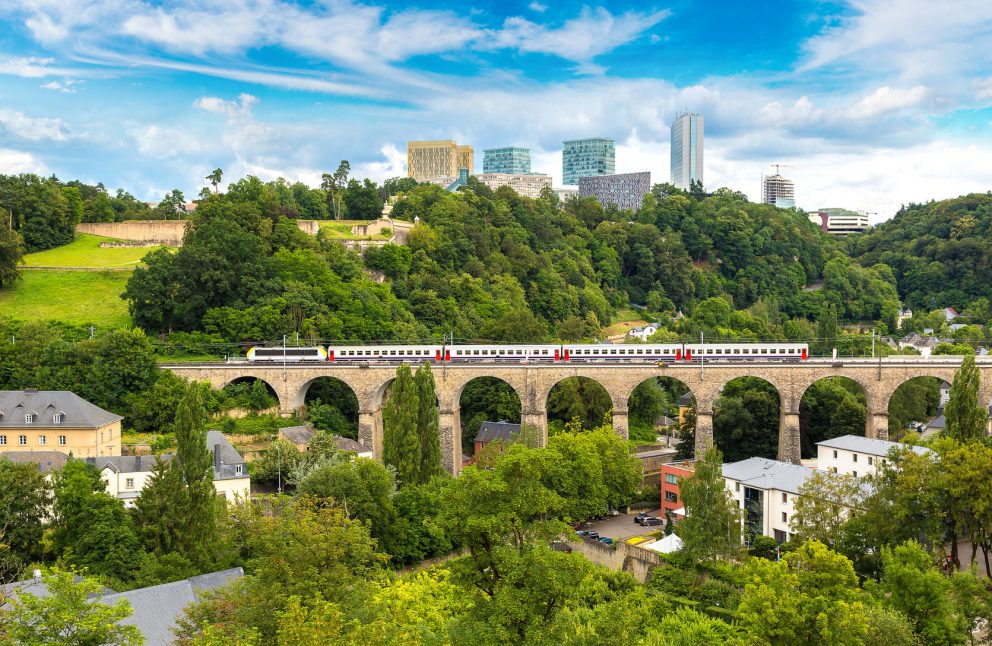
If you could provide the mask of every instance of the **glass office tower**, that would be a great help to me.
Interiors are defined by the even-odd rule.
[[[599,175],[611,175],[615,173],[615,149],[614,140],[606,138],[594,138],[590,139],[572,140],[563,142],[563,153],[562,184],[567,185],[577,185],[580,177]]]
[[[703,160],[704,120],[701,115],[687,112],[678,116],[672,126],[671,131],[671,183],[685,190],[689,190],[693,179],[703,184]]]

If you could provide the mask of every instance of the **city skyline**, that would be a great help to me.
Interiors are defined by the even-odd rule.
[[[992,169],[992,63],[982,44],[992,32],[992,6],[975,0],[948,4],[938,12],[918,0],[819,3],[805,8],[783,2],[756,12],[752,7],[671,2],[654,5],[557,3],[553,11],[540,2],[482,3],[469,13],[456,3],[407,4],[299,3],[288,0],[248,0],[222,5],[208,1],[84,0],[71,4],[15,0],[0,7],[5,33],[0,49],[0,172],[36,172],[123,188],[152,201],[177,186],[192,198],[214,168],[224,168],[226,181],[248,174],[319,184],[320,176],[348,158],[355,176],[377,179],[406,175],[404,143],[409,140],[454,139],[480,149],[511,145],[532,148],[532,168],[560,180],[562,140],[606,136],[616,140],[616,173],[650,170],[660,179],[669,176],[669,128],[676,113],[687,110],[707,117],[706,189],[728,186],[760,202],[758,179],[771,160],[790,165],[790,178],[802,187],[798,206],[808,209],[834,203],[890,217],[901,204],[988,190]]]

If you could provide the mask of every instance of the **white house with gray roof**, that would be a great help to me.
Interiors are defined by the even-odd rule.
[[[157,459],[167,462],[173,458],[172,453],[159,456],[146,455],[138,456],[101,456],[85,460],[96,466],[106,484],[108,493],[124,502],[125,507],[132,507],[150,478]],[[245,500],[250,499],[250,479],[246,462],[224,435],[218,431],[207,431],[207,447],[213,456],[214,464],[214,485],[218,495],[223,495],[230,503],[238,499]]]
[[[845,435],[817,443],[817,468],[831,472],[858,477],[874,474],[880,465],[886,464],[892,450],[909,450],[921,455],[933,454],[930,448],[913,446],[901,443],[855,435]]]
[[[795,501],[799,494],[799,489],[815,471],[809,467],[757,457],[736,462],[723,464],[722,471],[728,491],[744,512],[745,536],[761,534],[772,537],[780,544],[791,539],[791,524]]]

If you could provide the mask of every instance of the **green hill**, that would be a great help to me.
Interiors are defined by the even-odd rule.
[[[120,298],[131,272],[125,271],[67,271],[27,270],[22,272],[22,278],[11,287],[0,290],[0,312],[17,320],[58,320],[78,324],[91,324],[104,327],[117,327],[131,325],[126,301]]]

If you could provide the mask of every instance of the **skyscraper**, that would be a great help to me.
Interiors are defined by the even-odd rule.
[[[777,174],[763,177],[762,182],[762,199],[763,203],[770,204],[783,208],[793,208],[795,205],[795,191],[793,182],[777,173]]]
[[[526,148],[507,147],[484,150],[483,173],[502,173],[519,175],[531,173],[531,160],[530,149]]]
[[[450,140],[440,140],[438,141],[412,141],[407,143],[407,156],[408,176],[419,181],[429,181],[439,178],[458,178],[460,169],[467,168],[470,174],[473,172],[474,154],[471,146],[457,144]]]
[[[615,149],[614,140],[607,138],[593,138],[589,139],[573,140],[563,142],[563,152],[562,183],[566,185],[577,185],[579,177],[598,175],[611,175],[615,173]]]
[[[685,112],[676,118],[671,129],[671,183],[685,190],[689,190],[694,179],[702,184],[704,180],[703,167],[704,118],[698,114]]]

